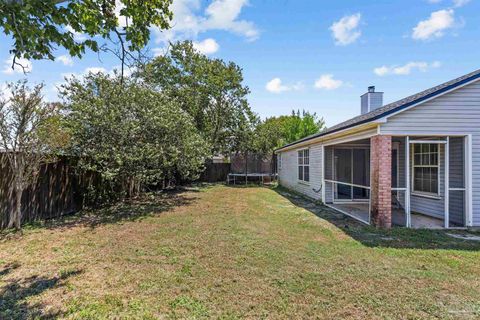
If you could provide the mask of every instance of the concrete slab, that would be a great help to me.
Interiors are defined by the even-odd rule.
[[[458,239],[473,241],[480,241],[480,236],[469,234],[455,234],[447,233],[448,236]]]
[[[369,203],[347,202],[349,203],[342,203],[330,204],[331,207],[360,221],[367,223],[369,222]],[[421,228],[430,229],[441,229],[445,226],[443,220],[436,218],[416,213],[412,213],[411,216],[412,228],[416,228],[421,229]],[[401,209],[395,208],[392,211],[392,221],[393,225],[401,226],[405,226],[406,222],[405,212]]]

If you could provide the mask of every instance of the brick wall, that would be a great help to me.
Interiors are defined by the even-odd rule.
[[[371,219],[371,223],[377,227],[390,228],[392,224],[391,199],[391,174],[392,140],[390,135],[379,135],[371,138]]]

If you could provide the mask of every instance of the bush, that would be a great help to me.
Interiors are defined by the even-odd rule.
[[[169,99],[160,92],[156,92],[144,85],[131,79],[120,80],[117,76],[109,76],[101,74],[90,74],[81,80],[72,77],[62,89],[66,112],[66,125],[72,137],[72,143],[69,147],[69,153],[78,158],[78,169],[98,174],[101,181],[94,187],[89,183],[90,198],[101,199],[116,199],[137,194],[148,185],[155,185],[167,180],[195,180],[202,171],[207,153],[206,143],[198,133],[191,116],[181,109],[176,101]]]

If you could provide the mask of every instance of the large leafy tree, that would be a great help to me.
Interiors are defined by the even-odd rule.
[[[250,119],[253,114],[248,104],[246,96],[249,92],[249,88],[243,85],[243,77],[241,68],[233,62],[226,62],[220,59],[210,58],[194,49],[191,42],[186,41],[173,44],[167,55],[155,58],[152,62],[147,65],[141,76],[146,82],[179,102],[182,108],[193,117],[196,127],[210,146],[211,155],[230,152],[232,145],[232,139],[239,130],[240,124],[246,119]]]
[[[123,62],[135,51],[142,49],[148,42],[150,35],[150,27],[156,26],[166,30],[172,17],[169,7],[173,0],[150,0],[146,1],[126,0],[2,0],[0,4],[0,26],[5,34],[10,35],[13,39],[13,44],[10,52],[13,56],[12,67],[19,63],[19,58],[32,59],[47,59],[54,60],[54,50],[59,47],[66,49],[71,56],[81,57],[87,48],[96,52],[101,50],[102,40],[109,40],[117,45],[113,48],[109,46],[102,47],[116,53]],[[85,38],[80,40],[75,37],[76,33],[85,34]]]
[[[141,186],[153,184],[165,180],[194,180],[203,169],[206,151],[205,143],[192,123],[191,116],[180,108],[177,102],[168,98],[162,93],[156,92],[142,84],[127,78],[123,84],[119,78],[100,74],[96,75],[91,74],[82,79],[72,79],[62,88],[67,114],[67,125],[70,130],[73,143],[69,152],[78,158],[80,168],[95,172],[101,176],[104,188],[93,196],[101,195],[110,196],[107,192],[120,184],[134,186],[131,190],[116,190],[117,196],[128,195],[133,191],[139,191]]]
[[[1,157],[10,173],[2,178],[10,178],[8,194],[14,204],[14,208],[10,212],[9,217],[8,228],[14,227],[20,230],[22,219],[22,197],[25,189],[36,182],[42,165],[54,160],[56,153],[67,144],[69,138],[66,132],[62,130],[60,108],[58,104],[44,103],[42,96],[42,84],[30,88],[25,80],[9,84],[7,89],[0,98],[0,144],[3,151]]]
[[[323,119],[318,117],[315,113],[310,113],[303,110],[301,114],[299,110],[297,111],[292,111],[292,114],[287,116],[271,117],[266,119],[257,126],[256,131],[256,139],[257,149],[264,154],[268,154],[277,148],[289,143],[319,132],[325,128],[325,123]]]

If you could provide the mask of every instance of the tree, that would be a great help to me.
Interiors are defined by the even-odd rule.
[[[37,85],[33,89],[29,88],[26,81],[8,84],[9,98],[3,92],[0,104],[0,141],[3,151],[2,156],[11,172],[11,180],[9,193],[10,197],[14,197],[15,207],[10,213],[9,217],[8,228],[14,227],[20,230],[22,219],[22,210],[21,201],[24,190],[37,180],[41,165],[54,160],[56,152],[68,142],[68,136],[60,125],[60,109],[58,104],[50,104],[43,102],[41,92],[44,85]]]
[[[220,59],[212,59],[194,49],[191,42],[186,41],[173,44],[168,54],[154,59],[151,63],[147,64],[145,69],[140,75],[144,80],[158,90],[163,92],[180,103],[181,108],[191,115],[197,128],[209,145],[211,155],[222,153],[228,153],[231,149],[231,139],[235,134],[242,119],[250,118],[253,114],[249,107],[246,97],[249,92],[249,88],[242,84],[243,77],[241,68],[231,61],[227,63]]]
[[[176,101],[170,99],[163,94],[152,90],[143,84],[127,78],[123,84],[118,76],[111,76],[100,74],[91,74],[82,79],[72,78],[62,89],[67,115],[67,124],[73,140],[69,153],[77,157],[80,169],[96,172],[101,176],[105,189],[95,190],[93,195],[98,202],[99,196],[106,197],[106,200],[134,195],[144,186],[158,183],[164,180],[194,180],[203,169],[206,153],[206,145],[194,126],[191,117],[181,109]],[[114,189],[119,186],[129,185],[130,189]]]
[[[315,113],[312,114],[308,112],[304,111],[301,114],[299,110],[297,112],[293,111],[291,115],[287,116],[271,117],[259,124],[256,130],[258,149],[265,154],[271,154],[276,149],[284,145],[317,133],[326,128],[323,118],[319,118]]]
[[[54,60],[54,50],[59,47],[66,49],[71,56],[81,57],[87,48],[96,52],[103,49],[114,52],[122,61],[122,66],[128,57],[135,57],[130,53],[141,49],[148,43],[150,35],[150,27],[156,26],[162,29],[167,29],[172,18],[172,13],[169,8],[173,0],[155,0],[143,1],[121,0],[43,0],[5,0],[0,2],[0,27],[6,35],[10,35],[13,39],[13,45],[10,52],[13,56],[12,67],[20,64],[17,59],[47,59]],[[112,41],[119,47],[118,51],[99,44],[99,39]],[[85,39],[75,39],[78,33],[86,35]]]
[[[290,117],[288,117],[284,125],[284,135],[285,143],[290,143],[308,136],[317,133],[323,129],[325,129],[325,123],[323,118],[318,119],[316,113],[311,114],[307,111],[302,111],[302,114],[298,109],[297,112],[293,111]]]

